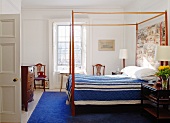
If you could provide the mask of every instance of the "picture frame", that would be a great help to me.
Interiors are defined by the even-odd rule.
[[[98,50],[101,51],[114,51],[115,49],[115,40],[99,40],[98,43]]]

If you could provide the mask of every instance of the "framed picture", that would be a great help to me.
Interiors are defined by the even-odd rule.
[[[98,43],[98,50],[101,51],[114,51],[115,49],[115,40],[99,40]]]

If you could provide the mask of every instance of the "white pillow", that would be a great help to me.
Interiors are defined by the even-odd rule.
[[[136,66],[128,66],[124,68],[120,71],[124,73],[122,74],[125,74],[130,77],[136,78],[134,74],[134,73],[140,69],[140,67]]]
[[[155,75],[156,71],[156,70],[149,68],[143,68],[139,69],[139,70],[135,72],[135,75],[138,77],[143,77],[148,76]]]
[[[143,80],[148,80],[146,81],[151,80],[155,80],[156,79],[155,72],[156,74],[156,70],[149,68],[147,68],[141,67],[139,70],[134,73],[136,77],[137,78]]]
[[[156,70],[149,68],[134,66],[128,66],[124,68],[120,71],[124,73],[122,74],[125,74],[130,77],[139,79],[148,81],[149,80],[156,80],[156,77],[154,76],[156,72]]]

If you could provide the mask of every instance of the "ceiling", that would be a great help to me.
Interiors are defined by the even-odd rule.
[[[134,2],[138,1],[136,0],[22,0],[22,8],[100,8],[98,7],[103,8],[123,8]]]

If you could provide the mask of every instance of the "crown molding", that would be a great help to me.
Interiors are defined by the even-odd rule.
[[[101,10],[108,11],[109,9],[109,11],[113,10],[111,11],[116,10],[120,10],[118,11],[123,10],[125,10],[123,8],[119,7],[114,7],[116,8],[110,7],[106,6],[108,7],[101,6],[103,7],[97,6],[99,7],[68,7],[64,6],[66,7],[21,7],[21,10],[25,11],[28,10],[33,10],[37,11],[44,10],[50,10],[48,11],[55,10],[67,10],[65,11],[69,10],[67,11],[72,10],[84,10],[88,9],[89,12],[89,8],[91,10]]]

